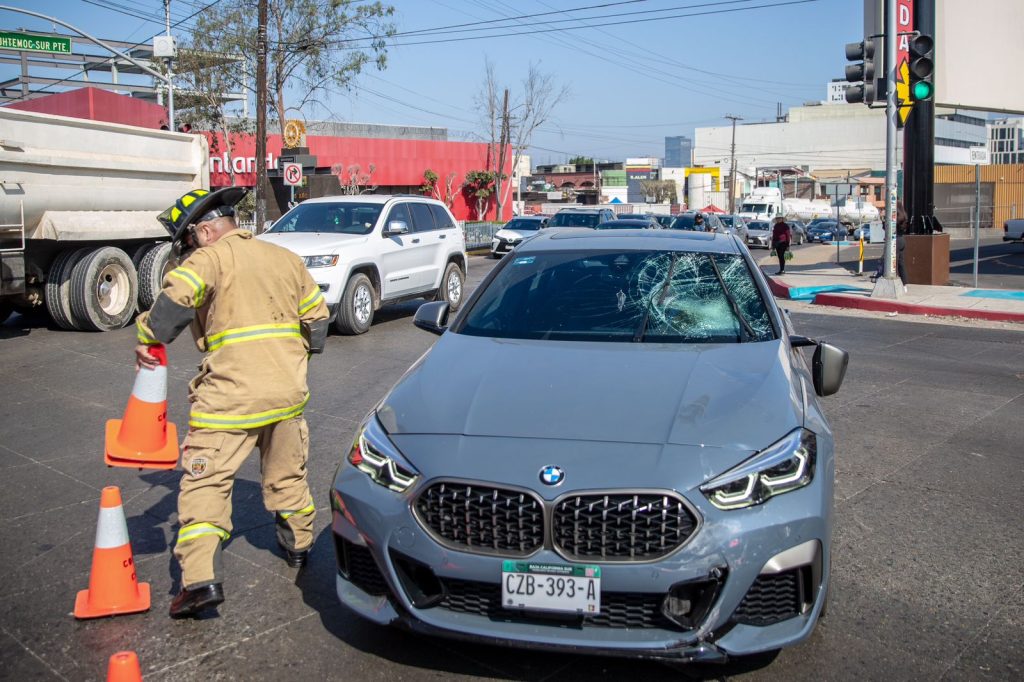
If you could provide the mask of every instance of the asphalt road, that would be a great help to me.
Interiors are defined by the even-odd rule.
[[[662,664],[522,651],[427,639],[366,624],[338,606],[333,589],[334,561],[328,530],[328,485],[359,419],[435,338],[411,326],[415,302],[385,311],[368,334],[357,338],[330,336],[326,352],[311,363],[311,483],[318,508],[317,539],[310,566],[300,573],[286,567],[276,550],[271,515],[262,508],[255,457],[242,470],[234,492],[234,535],[224,554],[227,599],[218,616],[199,621],[171,621],[165,614],[180,575],[171,561],[178,474],[109,469],[102,464],[103,422],[122,413],[133,382],[131,329],[105,334],[52,331],[42,322],[15,317],[0,327],[0,381],[4,398],[0,449],[0,678],[16,680],[101,679],[110,654],[126,648],[138,652],[146,681],[233,679],[463,680],[728,679],[862,680],[867,679],[1020,679],[1024,674],[1024,528],[1024,500],[1019,483],[1024,454],[1024,332],[794,312],[799,331],[845,346],[853,356],[841,393],[824,401],[837,437],[837,523],[830,613],[808,642],[770,658],[722,668],[675,667]],[[76,592],[87,586],[100,489],[107,484],[122,487],[139,577],[152,584],[153,608],[145,614],[79,622],[70,615]],[[171,345],[170,417],[182,428],[186,423],[185,387],[200,357],[185,338]],[[470,282],[477,282],[493,262],[474,257]]]
[[[1024,290],[1024,244],[1003,242],[998,238],[988,238],[979,241],[979,273],[978,284],[979,288]],[[973,287],[973,240],[951,240],[950,259],[950,280],[954,285]],[[881,261],[883,250],[883,244],[865,244],[865,257],[864,272],[873,273]],[[840,247],[840,262],[848,268],[855,269],[858,251],[858,246]],[[831,246],[831,260],[835,261],[835,247]]]

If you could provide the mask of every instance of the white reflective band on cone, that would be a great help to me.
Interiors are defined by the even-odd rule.
[[[165,401],[167,393],[167,367],[162,364],[152,369],[143,368],[139,369],[132,391],[132,395],[143,402],[156,403]]]
[[[120,547],[129,544],[129,538],[123,506],[108,508],[100,508],[96,534],[95,547],[99,549],[107,549]]]

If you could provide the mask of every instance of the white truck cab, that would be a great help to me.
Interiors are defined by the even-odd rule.
[[[335,329],[342,334],[360,334],[369,330],[375,312],[382,304],[423,297],[448,302],[454,312],[463,300],[467,262],[463,232],[446,206],[437,200],[413,195],[347,195],[317,198],[305,201],[290,210],[257,238],[285,247],[302,257],[307,268],[324,293]]]

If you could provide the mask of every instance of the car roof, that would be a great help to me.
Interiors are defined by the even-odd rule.
[[[523,220],[540,221],[544,220],[548,218],[548,216],[540,215],[523,215],[521,216],[514,216],[509,220]]]
[[[340,195],[320,197],[305,200],[301,203],[371,203],[384,204],[394,199],[416,200],[444,206],[438,200],[423,196],[404,194],[361,194],[359,195]]]
[[[563,208],[556,213],[596,213],[611,210],[606,208]]]
[[[544,232],[522,244],[516,252],[520,255],[536,252],[574,250],[589,251],[620,249],[677,251],[681,250],[707,253],[740,254],[739,243],[733,235],[707,232],[677,231],[641,229],[611,230],[597,230],[589,228],[560,228]]]

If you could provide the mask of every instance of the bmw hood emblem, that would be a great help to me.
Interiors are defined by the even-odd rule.
[[[549,465],[542,468],[540,472],[540,479],[545,485],[554,486],[558,485],[564,480],[565,474],[562,468],[553,465]]]

